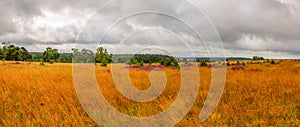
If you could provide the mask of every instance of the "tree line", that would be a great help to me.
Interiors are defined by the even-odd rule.
[[[75,48],[71,49],[72,53],[59,53],[58,49],[52,48],[50,47],[46,48],[44,52],[29,52],[26,48],[14,45],[9,42],[3,42],[0,48],[0,60],[5,61],[5,60],[12,61],[22,61],[37,62],[41,62],[42,66],[46,62],[53,63],[57,62],[66,63],[93,63],[98,64],[99,62],[101,66],[105,66],[110,63],[124,63],[132,65],[143,66],[146,64],[150,65],[154,63],[159,63],[165,66],[174,66],[179,68],[178,61],[187,63],[191,61],[199,62],[201,66],[208,66],[207,62],[212,62],[209,57],[194,58],[182,58],[178,59],[172,56],[167,55],[155,54],[115,54],[113,55],[108,53],[107,49],[101,47],[97,48],[95,54],[92,50],[86,49],[82,49],[80,50]],[[251,60],[250,58],[227,58],[227,61],[232,59],[233,60]],[[260,60],[264,60],[264,58],[260,56],[253,56],[252,60]],[[275,61],[270,61],[273,62]]]
[[[42,66],[45,62],[53,63],[57,62],[68,63],[96,63],[94,64],[100,63],[101,66],[105,66],[110,63],[124,63],[133,65],[144,66],[146,63],[150,65],[153,63],[159,63],[166,66],[172,66],[179,67],[178,62],[176,58],[172,56],[157,54],[117,54],[113,55],[108,53],[107,49],[101,47],[97,48],[95,54],[92,50],[86,49],[81,49],[81,50],[74,48],[71,49],[72,53],[59,53],[58,49],[52,48],[50,47],[46,48],[44,52],[29,52],[26,48],[14,45],[9,42],[3,42],[0,48],[0,59],[4,61],[6,60],[11,61],[20,61],[37,62],[41,62]]]

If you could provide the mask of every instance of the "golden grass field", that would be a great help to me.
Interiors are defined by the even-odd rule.
[[[252,64],[246,64],[245,70],[232,70],[233,66],[229,66],[227,70],[227,77],[225,89],[222,97],[215,111],[208,120],[202,123],[198,123],[198,116],[205,100],[210,83],[210,67],[199,67],[201,80],[197,99],[191,110],[177,126],[278,126],[300,126],[300,61],[287,60],[282,62],[277,61],[279,64],[272,65],[268,63]],[[39,63],[32,63],[22,62],[18,64],[7,62],[0,62],[0,126],[98,126],[85,112],[78,100],[73,83],[72,74],[72,65],[59,63],[44,66],[40,66]],[[180,86],[179,70],[170,68],[164,68],[168,78],[167,87],[160,97],[148,103],[138,103],[130,100],[121,95],[114,86],[109,66],[105,67],[96,66],[96,71],[98,82],[101,83],[100,88],[111,105],[112,105],[121,112],[133,116],[150,116],[158,113],[170,106],[178,93]],[[145,71],[130,70],[130,77],[134,85],[140,89],[145,89],[149,87],[150,83],[148,79],[149,72]]]

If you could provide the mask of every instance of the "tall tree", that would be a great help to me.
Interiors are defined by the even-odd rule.
[[[46,62],[50,62],[50,60],[54,60],[56,63],[59,59],[59,54],[57,49],[53,49],[50,47],[46,48],[46,49],[43,54],[43,60]]]
[[[56,62],[58,62],[60,58],[60,54],[58,53],[58,49],[52,49],[53,60]]]
[[[22,47],[20,48],[22,55],[22,60],[24,61],[28,59],[31,59],[32,57],[32,55],[28,52],[26,48]]]
[[[2,45],[3,45],[2,50],[2,55],[3,59],[8,60],[13,60],[17,61],[22,60],[22,51],[20,47],[14,45],[9,42],[3,42]]]
[[[4,56],[2,47],[0,47],[0,60],[4,59]]]
[[[93,51],[86,49],[82,49],[81,51],[78,49],[73,48],[72,50],[73,52],[72,56],[73,60],[73,63],[94,63],[95,59],[94,61],[94,55]]]
[[[97,63],[101,63],[102,61],[111,62],[112,60],[110,56],[107,51],[107,49],[102,48],[104,47],[99,47],[97,50],[97,51],[95,55],[95,60]]]

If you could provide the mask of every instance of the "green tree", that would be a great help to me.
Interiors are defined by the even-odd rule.
[[[259,56],[253,56],[252,60],[264,60],[264,58]]]
[[[57,49],[53,49],[50,47],[46,48],[46,49],[43,53],[43,60],[46,62],[50,62],[50,60],[54,60],[55,62],[59,61],[59,54]]]
[[[72,50],[73,52],[72,56],[73,62],[74,63],[95,63],[95,59],[93,51],[86,49],[82,49],[81,51],[78,49],[73,48]]]
[[[171,60],[168,58],[167,57],[164,61],[164,66],[171,66]]]
[[[94,55],[93,51],[86,49],[82,49],[81,52],[82,57],[84,62],[89,63],[95,63],[94,60],[95,62]]]
[[[0,47],[0,60],[4,59],[2,47]]]
[[[106,60],[106,62],[111,62],[112,60],[111,56],[108,54],[107,49],[102,48],[104,47],[99,47],[96,52],[95,57],[95,61],[98,63],[102,63],[103,60]]]
[[[32,55],[23,47],[20,48],[22,55],[22,60],[24,61],[28,59],[31,59],[32,57]]]
[[[9,42],[3,42],[2,44],[3,46],[1,50],[2,54],[1,52],[2,56],[2,59],[9,60],[19,61],[22,60],[22,51],[20,47],[13,45]]]
[[[58,53],[58,49],[52,49],[53,60],[56,62],[58,62],[60,58],[60,54]]]

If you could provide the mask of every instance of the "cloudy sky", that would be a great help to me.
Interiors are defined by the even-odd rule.
[[[47,47],[53,47],[58,49],[62,52],[70,52],[70,48],[95,48],[100,45],[104,46],[113,52],[117,53],[128,52],[132,53],[147,48],[159,47],[167,51],[180,56],[188,56],[191,52],[198,56],[215,55],[217,56],[225,52],[225,56],[230,57],[237,56],[250,57],[254,55],[259,55],[268,58],[300,58],[300,0],[150,0],[80,0],[0,0],[0,41],[10,41],[17,45],[24,46],[31,51],[42,51]]]

